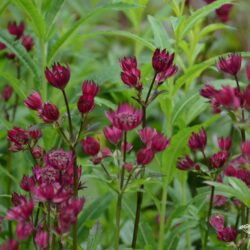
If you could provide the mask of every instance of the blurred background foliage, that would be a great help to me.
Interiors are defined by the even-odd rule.
[[[34,90],[39,90],[45,100],[49,100],[59,106],[61,113],[65,112],[62,99],[57,90],[47,85],[44,76],[44,68],[56,62],[68,64],[71,70],[71,80],[66,90],[70,99],[70,107],[73,113],[74,126],[79,126],[80,118],[77,111],[76,102],[81,93],[81,85],[84,79],[91,79],[97,81],[101,88],[101,92],[97,99],[97,105],[90,119],[90,124],[85,134],[93,134],[104,144],[102,129],[108,123],[103,112],[125,101],[132,102],[133,91],[121,84],[119,60],[125,56],[136,56],[142,71],[142,82],[147,89],[153,75],[151,61],[152,53],[156,47],[164,48],[176,53],[176,63],[179,68],[176,78],[171,78],[160,88],[167,92],[159,98],[159,102],[152,105],[149,110],[149,124],[172,138],[171,146],[154,161],[147,169],[147,178],[133,184],[124,204],[124,213],[121,236],[125,247],[131,242],[135,204],[135,189],[142,181],[146,184],[142,221],[139,238],[139,244],[142,249],[156,249],[159,227],[156,216],[168,216],[164,229],[165,249],[191,249],[191,242],[199,250],[200,228],[204,227],[200,220],[206,216],[208,188],[198,179],[176,169],[176,159],[188,151],[186,144],[189,135],[203,126],[207,128],[211,150],[215,147],[215,135],[226,136],[230,133],[230,119],[226,116],[212,115],[205,100],[199,96],[199,89],[207,80],[218,86],[230,83],[214,66],[219,55],[235,52],[248,51],[250,46],[248,37],[250,32],[249,0],[234,1],[234,6],[227,23],[221,23],[213,11],[223,4],[233,2],[229,0],[219,0],[209,6],[200,0],[192,0],[187,7],[184,0],[126,0],[122,1],[100,0],[1,0],[0,5],[0,41],[5,42],[17,55],[22,62],[21,79],[17,80],[14,64],[5,58],[4,51],[0,56],[0,64],[1,90],[6,83],[11,85],[19,96],[20,103],[15,121],[11,122],[6,121],[1,111],[0,128],[0,201],[0,215],[5,214],[10,198],[5,196],[9,177],[14,181],[13,191],[19,191],[18,183],[23,174],[30,174],[32,167],[32,162],[28,155],[19,153],[9,155],[6,137],[7,129],[17,126],[26,128],[35,124],[43,128],[43,145],[46,150],[57,147],[63,147],[62,142],[51,127],[42,124],[37,116],[24,107],[23,100]],[[86,206],[79,219],[79,238],[84,249],[108,249],[113,240],[115,197],[111,184],[104,180],[101,169],[91,164],[79,149],[80,163],[83,167],[82,179],[86,187],[80,194],[86,198]],[[6,34],[7,23],[14,20],[18,22],[24,20],[27,32],[35,39],[35,46],[30,56]],[[217,241],[214,233],[214,243],[218,249],[230,249]],[[246,76],[242,71],[241,84],[246,84]],[[128,139],[138,148],[137,141],[132,136]],[[11,170],[5,167],[11,157]],[[239,140],[239,136],[235,135],[235,141]],[[242,55],[248,57],[248,52]]]

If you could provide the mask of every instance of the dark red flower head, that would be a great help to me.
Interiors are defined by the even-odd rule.
[[[228,158],[228,153],[225,151],[221,151],[219,152],[214,154],[211,158],[211,164],[213,168],[219,168],[223,166],[227,160]]]
[[[99,143],[95,138],[91,137],[87,137],[87,138],[81,141],[81,143],[83,150],[85,154],[94,156],[97,155],[100,150],[100,145]]]
[[[122,138],[122,130],[119,129],[115,127],[105,127],[103,130],[103,132],[107,140],[111,143],[115,145],[117,145],[120,141]]]
[[[152,59],[152,64],[154,69],[157,73],[165,71],[171,67],[173,63],[174,58],[174,54],[175,53],[171,54],[165,50],[167,49],[162,50],[162,51],[158,48],[157,48],[154,53]]]
[[[41,249],[46,249],[48,245],[49,241],[49,237],[48,232],[43,230],[39,230],[36,234],[35,238],[35,242],[37,246]]]
[[[2,93],[2,97],[5,102],[7,102],[11,97],[13,93],[13,89],[10,85],[6,85],[3,90]]]
[[[83,114],[91,112],[95,106],[94,97],[90,95],[81,95],[79,99],[77,105],[79,112]]]
[[[164,150],[169,146],[170,142],[170,140],[162,134],[157,132],[152,138],[152,142],[151,147],[154,152],[160,152]]]
[[[26,131],[24,129],[15,127],[15,128],[12,129],[8,131],[8,139],[15,144],[19,146],[22,146],[27,144],[29,139],[28,135]]]
[[[19,222],[16,227],[16,233],[17,237],[20,241],[24,241],[28,239],[28,238],[32,233],[34,228],[32,223],[28,222]]]
[[[85,80],[82,85],[82,91],[83,95],[90,96],[92,96],[94,98],[98,93],[100,89],[98,85],[93,81]]]
[[[0,42],[0,51],[5,49],[6,47],[6,45],[4,43]]]
[[[227,22],[229,19],[229,15],[231,10],[233,6],[232,4],[225,4],[220,7],[221,8],[216,9],[216,13],[220,20],[220,21],[225,22]]]
[[[244,100],[243,102],[245,110],[246,108],[249,112],[250,110],[250,85],[248,85],[245,90],[243,94],[243,98]]]
[[[154,152],[149,148],[142,148],[144,149],[140,149],[137,153],[136,158],[137,156],[137,163],[140,165],[146,165],[150,163],[154,158]]]
[[[33,110],[38,110],[42,109],[42,107],[43,103],[42,98],[38,92],[34,91],[31,95],[27,97],[27,98],[24,102],[25,106]]]
[[[130,87],[134,87],[135,89],[140,90],[142,89],[142,85],[140,81],[140,77],[141,73],[139,69],[137,67],[137,61],[135,57],[125,57],[121,60],[120,65],[122,69],[121,76],[122,81],[127,85]]]
[[[21,181],[20,186],[23,190],[28,192],[32,191],[35,186],[35,181],[34,177],[31,177],[24,175]]]
[[[34,45],[34,42],[32,37],[28,35],[26,35],[22,37],[22,44],[28,52],[31,51]]]
[[[195,163],[192,160],[187,154],[185,157],[178,160],[177,164],[177,168],[181,170],[189,170],[195,167]]]
[[[47,80],[50,84],[56,88],[63,90],[66,86],[68,83],[70,79],[70,70],[69,66],[67,66],[65,67],[58,63],[55,63],[52,67],[51,71],[48,67],[47,67],[45,71],[45,75]]]
[[[213,98],[218,91],[218,90],[215,89],[212,85],[208,84],[207,84],[201,89],[200,94],[200,95],[204,97],[205,98],[209,99]]]
[[[237,236],[237,230],[233,227],[226,227],[221,230],[217,232],[217,236],[218,240],[226,242],[232,242],[236,240]]]
[[[224,229],[224,225],[225,221],[224,220],[224,216],[220,214],[216,214],[212,216],[211,216],[209,220],[210,225],[217,231],[220,231]]]
[[[241,144],[241,149],[242,155],[243,155],[245,159],[250,160],[250,140],[248,140],[242,143]]]
[[[219,58],[219,61],[217,65],[218,69],[226,73],[230,74],[234,76],[236,76],[239,71],[240,71],[242,59],[241,55],[235,54],[231,54],[226,58],[223,57]]]
[[[21,22],[18,24],[15,22],[10,22],[8,25],[8,30],[10,34],[15,36],[17,40],[18,39],[22,37],[20,36],[22,36],[25,29],[25,26],[23,22]]]
[[[32,139],[37,140],[41,138],[42,136],[42,132],[40,128],[34,127],[30,127],[28,133],[29,131],[29,135]]]
[[[123,131],[127,131],[132,130],[137,127],[141,123],[143,115],[141,110],[140,109],[136,109],[132,106],[131,106],[127,103],[123,103],[125,104],[121,104],[116,111],[110,111],[106,113],[107,118],[109,119],[113,126]]]
[[[27,202],[27,200],[25,196],[17,193],[15,192],[12,194],[11,201],[14,206],[18,206]]]
[[[13,239],[8,240],[5,244],[4,242],[1,246],[0,244],[0,249],[3,250],[19,250],[19,246],[17,242]]]
[[[47,123],[52,123],[58,120],[59,118],[59,111],[56,105],[49,103],[44,103],[44,104],[41,111],[40,112],[40,116],[46,124]]]
[[[221,137],[217,139],[219,148],[222,150],[227,151],[229,151],[231,147],[232,143],[232,139],[229,137],[227,138]]]
[[[195,150],[199,150],[203,151],[205,148],[207,142],[207,138],[206,131],[203,129],[201,129],[198,133],[194,133],[194,131],[189,139],[188,144],[190,148],[190,149]]]

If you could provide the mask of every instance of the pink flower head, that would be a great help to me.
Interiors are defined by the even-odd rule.
[[[160,72],[156,75],[156,79],[154,80],[156,81],[158,85],[160,85],[166,80],[172,76],[176,73],[178,69],[176,65],[171,65],[164,70],[165,71]]]
[[[139,130],[138,134],[139,133],[140,138],[143,143],[147,145],[150,144],[150,146],[153,138],[157,133],[155,129],[153,128],[147,127],[145,128],[144,128],[140,130]]]
[[[225,108],[229,110],[235,110],[239,108],[240,106],[240,100],[238,96],[236,94],[235,89],[230,86],[222,86],[224,87],[220,90],[218,92],[215,97],[218,104],[223,106]]]
[[[30,137],[35,140],[39,140],[42,136],[42,132],[40,128],[32,127],[30,128],[29,128],[28,132]]]
[[[95,106],[94,97],[91,95],[81,95],[79,99],[77,105],[79,112],[83,114],[91,112]]]
[[[201,89],[200,94],[202,96],[205,98],[209,99],[213,98],[218,91],[219,90],[216,90],[213,86],[209,84],[205,84],[205,86]]]
[[[66,191],[60,187],[61,186],[55,183],[53,184],[49,183],[45,183],[40,186],[35,188],[34,191],[34,196],[36,200],[43,202],[50,201],[50,202],[59,203],[66,201],[69,197],[69,192]]]
[[[39,230],[36,234],[35,239],[36,245],[42,250],[47,248],[49,240],[48,232],[43,230]]]
[[[206,131],[202,128],[198,133],[194,133],[194,131],[189,139],[188,144],[190,148],[191,149],[195,151],[195,150],[199,150],[203,151],[205,149],[207,142],[207,138]]]
[[[213,167],[214,168],[219,168],[223,166],[227,160],[229,155],[228,154],[228,153],[224,151],[220,151],[220,152],[214,154],[211,158],[211,164]]]
[[[13,239],[8,240],[6,243],[5,243],[1,245],[0,244],[0,249],[3,250],[19,250],[19,246],[17,242]]]
[[[250,140],[248,140],[242,143],[241,144],[241,150],[242,154],[245,159],[250,160]]]
[[[24,102],[25,106],[30,109],[39,111],[38,110],[42,109],[43,103],[42,98],[38,92],[34,91]]]
[[[154,158],[154,153],[151,149],[147,148],[142,148],[144,149],[140,149],[137,153],[136,157],[137,159],[137,163],[140,165],[146,165],[150,163]]]
[[[137,61],[135,57],[126,57],[122,59],[120,63],[122,70],[121,74],[121,78],[124,83],[130,87],[133,87],[137,89],[137,90],[141,90],[142,89],[142,85],[140,81],[140,76],[141,72],[140,71],[137,67]]]
[[[236,240],[237,236],[237,230],[233,227],[226,227],[221,230],[217,232],[217,236],[218,240],[226,242],[231,242]]]
[[[12,208],[7,212],[6,219],[9,220],[25,221],[26,220],[30,217],[33,212],[34,206],[34,202],[33,200],[29,200],[31,201],[23,202],[21,204],[13,208]]]
[[[32,37],[28,35],[26,35],[22,37],[22,44],[24,47],[28,52],[31,51],[34,45],[34,42]]]
[[[2,93],[2,97],[5,102],[7,102],[11,97],[13,93],[13,89],[10,85],[6,85],[3,89]]]
[[[113,126],[123,131],[127,131],[132,130],[137,127],[141,123],[143,115],[141,110],[140,109],[136,109],[132,106],[126,103],[122,104],[121,104],[116,111],[110,111],[106,113],[107,118],[109,119]]]
[[[230,165],[228,166],[224,169],[224,174],[227,176],[237,177],[237,173],[238,173],[237,169]]]
[[[24,222],[19,222],[16,227],[16,232],[17,238],[21,241],[27,240],[30,235],[32,234],[33,230],[33,225],[32,223]]]
[[[133,147],[133,145],[127,142],[126,145],[126,151],[127,153],[131,151]],[[123,153],[125,149],[125,145],[124,142],[122,142],[121,146],[121,150]]]
[[[160,152],[166,149],[166,147],[170,144],[170,140],[167,138],[162,134],[157,132],[153,137],[152,139],[152,143],[151,147],[154,152]]]
[[[16,58],[16,54],[12,52],[9,52],[6,54],[6,58],[10,60],[14,60]]]
[[[75,160],[74,159],[73,153],[71,151],[67,152],[62,149],[56,149],[58,150],[53,150],[44,155],[44,162],[46,166],[47,167],[51,167],[63,171],[61,170],[65,170],[72,165],[73,165]]]
[[[46,124],[47,123],[52,123],[58,120],[59,119],[59,115],[60,115],[59,111],[56,105],[49,103],[44,103],[44,104],[41,111],[40,112],[40,116]]]
[[[210,225],[217,231],[220,231],[224,229],[224,216],[220,214],[216,214],[212,216],[211,216],[209,220]]]
[[[178,160],[177,164],[177,168],[181,170],[189,170],[193,168],[194,166],[195,168],[195,164],[192,160],[187,154],[185,157]]]
[[[25,26],[23,22],[21,22],[18,24],[15,22],[10,22],[8,25],[8,30],[10,34],[15,36],[17,40],[18,39],[22,37],[20,36],[22,36],[25,29]]]
[[[233,6],[232,4],[225,4],[220,7],[221,8],[216,9],[216,13],[220,20],[220,21],[225,22],[227,22],[229,19],[229,15],[231,10]]]
[[[31,177],[24,175],[21,181],[20,186],[23,190],[28,192],[32,191],[35,186],[35,180],[33,176]]]
[[[18,206],[27,202],[27,200],[25,196],[17,193],[15,192],[12,194],[11,201],[14,206]]]
[[[6,45],[4,43],[0,42],[0,51],[5,49],[6,47]]]
[[[38,159],[42,157],[44,153],[43,149],[39,146],[35,147],[32,149],[32,155],[36,158],[34,159]]]
[[[229,54],[227,58],[222,57],[218,59],[220,60],[219,61],[217,65],[218,69],[226,73],[230,74],[234,76],[236,76],[239,71],[240,71],[242,58],[241,55],[235,54]]]
[[[226,204],[227,200],[227,198],[225,196],[221,195],[215,195],[213,201],[213,206],[216,207],[220,207]]]
[[[24,129],[15,127],[16,128],[14,128],[10,130],[8,130],[8,139],[12,142],[18,146],[22,146],[27,144],[29,139],[29,138],[26,131]]]
[[[232,143],[232,140],[229,136],[228,138],[221,137],[217,139],[219,148],[223,151],[229,151],[231,147]]]
[[[67,66],[65,67],[58,63],[55,63],[52,67],[51,71],[48,67],[47,67],[45,71],[45,75],[47,80],[49,83],[50,84],[56,88],[63,90],[66,86],[68,83],[70,79],[70,71],[69,66]]]
[[[154,69],[156,73],[162,72],[167,70],[171,67],[172,67],[173,62],[174,58],[175,55],[165,51],[167,50],[165,49],[161,51],[159,48],[157,48],[154,53],[152,59],[152,64]]]
[[[133,164],[131,163],[125,162],[124,164],[124,168],[129,172],[131,172],[133,169]]]
[[[82,85],[82,91],[83,95],[85,95],[95,97],[98,93],[100,89],[98,85],[93,81],[85,80]]]
[[[237,172],[237,178],[238,178],[244,182],[249,188],[250,186],[250,171],[245,169],[239,169]]]
[[[85,154],[94,156],[97,155],[100,150],[100,145],[99,143],[95,138],[91,137],[87,137],[87,138],[81,141],[81,143],[83,150]]]
[[[115,127],[105,127],[103,130],[103,132],[107,140],[112,144],[117,145],[120,141],[122,138],[122,130],[119,129]]]
[[[52,167],[46,166],[42,168],[38,166],[35,166],[33,169],[33,173],[37,182],[40,184],[49,183],[47,184],[54,183],[59,179],[59,174],[58,170]]]

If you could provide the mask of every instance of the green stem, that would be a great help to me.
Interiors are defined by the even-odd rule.
[[[145,100],[145,105],[147,105],[151,92],[154,85],[157,74],[155,71],[155,73],[152,81],[148,92]]]
[[[17,109],[19,100],[19,98],[18,94],[15,94],[15,102],[13,108],[12,121],[16,120],[15,119]],[[17,67],[16,65],[17,74],[16,72],[17,76],[17,79],[20,79],[21,75],[21,68],[19,63],[17,60]]]
[[[51,206],[50,202],[48,202],[48,209],[47,213],[48,211],[47,218],[47,225],[48,239],[48,250],[50,249],[50,232],[51,232],[50,228],[51,224],[50,226],[50,220]]]

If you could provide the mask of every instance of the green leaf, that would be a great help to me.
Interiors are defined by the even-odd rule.
[[[79,236],[83,233],[84,227],[84,223],[88,220],[93,220],[99,218],[101,214],[103,214],[108,207],[113,198],[113,195],[110,193],[105,194],[107,195],[103,195],[99,198],[94,201],[85,208],[84,207],[83,213],[79,216],[78,223],[78,236]]]
[[[234,30],[235,28],[228,25],[226,25],[222,23],[212,23],[214,24],[210,24],[203,28],[200,33],[199,35],[200,37],[204,37],[208,35],[209,33],[219,30],[227,29]]]
[[[98,245],[100,242],[102,234],[101,227],[99,223],[97,222],[91,229],[89,233],[88,239],[87,242],[87,246],[86,250],[96,250]]]
[[[162,49],[166,48],[166,49],[170,48],[169,38],[167,35],[167,31],[166,29],[161,22],[156,19],[155,17],[148,15],[148,20],[151,26],[152,32],[153,30],[154,38],[154,44],[156,47],[160,47]]]
[[[223,4],[230,3],[234,0],[218,0],[201,8],[196,11],[186,20],[184,28],[181,34],[182,37],[186,35],[195,25],[195,24],[203,18],[207,16],[207,15],[223,5]]]
[[[34,28],[34,30],[36,33],[40,38],[44,38],[46,27],[45,20],[37,6],[34,3],[34,1],[28,0],[13,0],[12,2],[14,3],[20,8],[24,11],[31,21],[31,23]]]
[[[6,175],[8,177],[17,185],[18,185],[19,181],[17,178],[10,173],[8,172],[10,171],[6,170],[4,166],[0,165],[0,174]]]
[[[113,4],[108,4],[98,8],[89,13],[85,16],[78,20],[67,32],[62,35],[52,47],[48,55],[48,60],[49,64],[51,63],[59,49],[65,44],[80,27],[90,19],[95,16],[99,14],[103,13],[106,11],[114,10],[118,11],[127,9],[132,8],[138,7],[139,6],[134,4],[118,3],[111,3]]]
[[[8,48],[14,52],[19,59],[27,68],[37,79],[38,81],[41,77],[40,76],[39,68],[38,67],[34,62],[27,51],[26,50],[20,43],[20,41],[15,40],[14,36],[10,35],[7,31],[3,30],[0,30],[0,42],[3,42]]]
[[[0,15],[2,15],[2,14],[6,9],[10,3],[12,1],[10,0],[7,1],[2,3],[2,5],[0,7]]]

